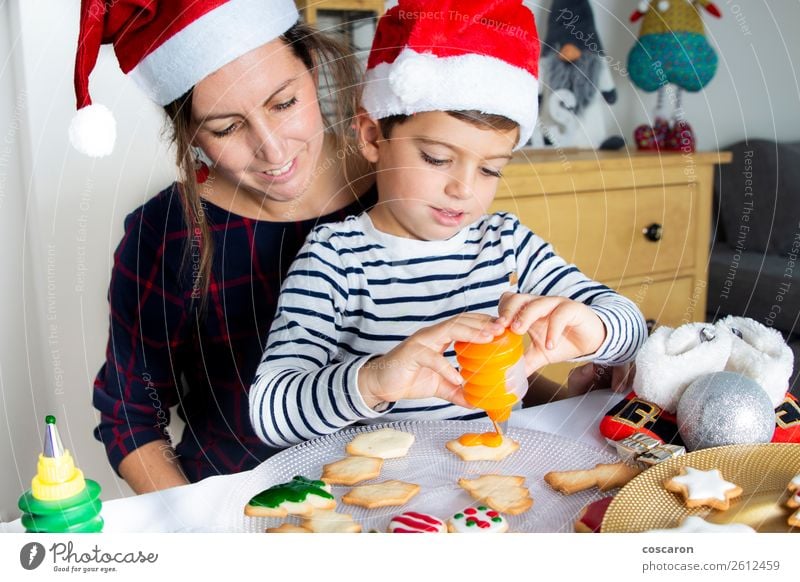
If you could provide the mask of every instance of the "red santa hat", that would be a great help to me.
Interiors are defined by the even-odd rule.
[[[152,100],[163,106],[180,97],[205,77],[244,54],[282,35],[298,21],[299,15],[293,0],[81,0],[80,28],[74,78],[78,111],[70,126],[70,140],[79,151],[93,157],[102,157],[112,152],[115,139],[115,120],[107,107],[92,103],[89,90],[89,77],[96,63],[101,44],[112,43],[122,71],[132,77]]]
[[[379,22],[368,63],[362,102],[369,114],[376,119],[401,114],[407,115],[426,111],[473,110],[506,116],[520,125],[519,147],[525,144],[533,133],[538,113],[538,64],[540,44],[533,14],[520,0],[444,0],[433,3],[420,0],[400,0],[399,4],[386,12]]]

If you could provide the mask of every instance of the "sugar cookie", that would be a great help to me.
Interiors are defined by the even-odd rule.
[[[267,528],[265,533],[312,533],[311,530],[304,527],[286,522],[283,522],[280,526],[272,528]]]
[[[445,533],[447,529],[446,525],[440,520],[432,515],[415,512],[407,512],[394,517],[390,522],[388,528],[388,533]]]
[[[674,528],[658,529],[649,530],[644,533],[755,533],[754,529],[746,524],[738,523],[718,524],[710,523],[701,517],[693,515],[686,517],[680,525]]]
[[[352,515],[340,513],[330,510],[324,510],[316,512],[310,517],[302,521],[302,526],[314,533],[361,533],[361,525],[353,521]]]
[[[331,485],[353,485],[359,482],[379,477],[383,463],[382,459],[374,457],[358,456],[350,456],[335,462],[324,465],[321,480]]]
[[[597,486],[603,492],[625,485],[641,472],[640,468],[620,463],[612,464],[598,464],[591,470],[553,471],[545,474],[544,479],[552,489],[568,495]]]
[[[351,505],[361,506],[370,509],[387,506],[398,506],[406,503],[419,492],[421,486],[396,480],[391,480],[376,484],[356,486],[342,497],[342,502]]]
[[[321,481],[311,480],[301,476],[295,476],[290,482],[279,484],[271,487],[254,496],[245,507],[245,515],[253,517],[284,517],[288,515],[310,516],[317,509],[333,509],[336,504],[335,498],[331,493],[331,487]]]
[[[680,474],[664,482],[664,487],[668,490],[682,495],[685,499],[685,506],[690,507],[708,506],[723,511],[730,507],[730,500],[741,495],[743,491],[741,487],[724,480],[719,470],[715,469],[704,471],[689,467],[683,467]]]
[[[525,512],[534,504],[527,488],[523,486],[525,481],[524,477],[518,476],[495,475],[489,474],[473,479],[459,478],[458,484],[464,489],[475,499],[489,506],[499,512],[515,515]]]
[[[357,435],[346,447],[346,451],[349,455],[373,457],[384,459],[397,458],[406,456],[416,437],[412,434],[389,428],[384,428]]]
[[[470,446],[462,444],[457,438],[446,443],[446,448],[458,456],[465,461],[499,461],[504,459],[519,449],[519,443],[507,436],[503,434],[501,444],[495,447],[480,444]]]
[[[503,533],[508,531],[508,523],[506,519],[496,511],[492,510],[485,506],[481,505],[476,508],[472,507],[466,508],[460,512],[455,514],[449,519],[447,524],[449,533]]]
[[[790,526],[800,528],[800,509],[799,509],[793,513],[788,519],[788,523]]]

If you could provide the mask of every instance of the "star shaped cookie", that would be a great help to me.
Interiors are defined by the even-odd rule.
[[[725,480],[719,470],[713,469],[705,471],[690,467],[683,467],[679,475],[673,477],[664,483],[664,487],[668,490],[680,494],[684,497],[686,506],[690,508],[702,506],[706,506],[723,511],[730,507],[730,500],[741,495],[743,491],[741,487]]]

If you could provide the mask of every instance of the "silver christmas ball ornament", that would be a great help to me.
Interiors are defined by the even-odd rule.
[[[689,452],[723,445],[766,443],[771,441],[775,428],[775,413],[770,400],[763,388],[755,381],[740,374],[732,372],[717,372],[701,376],[689,385],[678,402],[677,419],[680,434]]]

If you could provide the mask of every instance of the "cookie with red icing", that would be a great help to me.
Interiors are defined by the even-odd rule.
[[[499,513],[486,506],[481,505],[477,507],[469,507],[455,514],[449,519],[447,524],[449,533],[503,533],[508,531],[508,521]]]
[[[394,517],[390,522],[388,529],[388,533],[447,533],[447,526],[440,519],[428,514],[416,512],[407,512]]]

